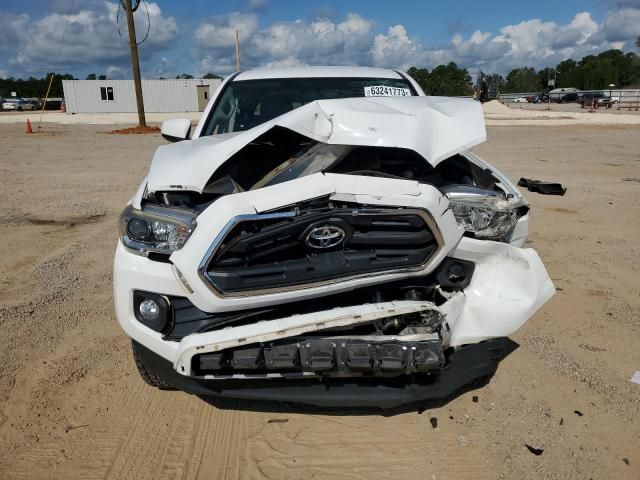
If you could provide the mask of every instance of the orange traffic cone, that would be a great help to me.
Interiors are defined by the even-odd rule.
[[[26,129],[25,133],[33,133],[33,132],[30,121],[27,117],[26,124]]]

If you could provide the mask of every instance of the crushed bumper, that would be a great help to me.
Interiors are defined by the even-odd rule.
[[[178,389],[194,395],[255,400],[283,401],[306,404],[322,407],[363,407],[387,409],[413,403],[447,398],[475,380],[486,379],[494,374],[500,361],[516,349],[518,344],[506,338],[499,338],[460,348],[450,355],[444,368],[429,374],[390,379],[371,378],[365,379],[256,379],[249,382],[242,380],[208,380],[189,377],[178,374],[171,363],[143,346],[140,350],[143,360],[150,370]]]

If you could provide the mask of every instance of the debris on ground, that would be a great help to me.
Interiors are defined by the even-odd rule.
[[[464,435],[460,435],[459,437],[458,435],[457,441],[458,445],[463,446],[467,446],[470,444],[470,440],[465,436]]]
[[[630,465],[630,462],[628,458],[622,458],[622,460],[626,465]]]
[[[606,351],[606,349],[599,347],[583,343],[579,345],[579,347],[589,351],[596,352],[602,352]]]
[[[478,403],[479,401],[479,397],[476,395],[475,394],[472,398],[472,402],[474,403]]]
[[[526,448],[532,453],[537,456],[540,456],[544,451],[544,449],[534,447],[528,444],[525,444]]]
[[[417,413],[419,414],[423,414],[426,410],[426,408],[425,407],[421,407],[419,408]]]
[[[580,417],[584,416],[583,415],[583,413],[582,412],[578,410],[574,410],[574,413]]]
[[[86,424],[82,424],[82,425],[73,426],[71,425],[67,425],[65,428],[65,433],[67,433],[72,430],[84,427],[88,427],[90,425]]]
[[[160,132],[160,128],[156,126],[139,126],[135,127],[114,130],[106,133],[113,134],[151,134]]]
[[[559,422],[559,425],[562,426],[564,422],[563,418],[561,418]]]
[[[290,420],[286,418],[282,418],[284,419],[269,419],[267,423],[271,424],[274,423],[286,423]]]
[[[630,382],[632,383],[639,384],[640,386],[640,371],[636,371],[632,376],[630,379]]]
[[[433,429],[434,427],[434,429],[438,427],[438,419],[436,417],[432,417],[431,419],[430,417],[430,422]]]
[[[538,193],[548,195],[558,195],[563,196],[566,192],[567,189],[560,184],[561,183],[546,182],[538,180],[524,178],[520,178],[517,185],[527,188],[531,192]]]

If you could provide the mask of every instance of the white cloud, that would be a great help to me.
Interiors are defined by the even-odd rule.
[[[603,32],[606,40],[614,42],[625,42],[640,36],[640,8],[623,8],[609,13],[605,19],[603,25]]]
[[[106,68],[105,74],[108,79],[120,79],[129,77],[130,75],[128,70],[120,66],[111,65]]]
[[[228,15],[218,16],[200,24],[195,33],[195,38],[199,46],[205,49],[227,49],[231,47],[235,48],[236,30],[242,40],[249,38],[255,34],[258,28],[258,18],[256,14],[252,13],[249,14],[234,12]]]
[[[207,54],[201,59],[200,70],[227,73],[235,69],[234,32],[236,28],[243,32],[242,65],[243,69],[262,66],[342,64],[365,65],[405,69],[411,66],[423,66],[431,68],[438,64],[454,61],[468,68],[504,72],[516,66],[543,67],[572,56],[576,58],[611,48],[630,47],[640,31],[640,8],[614,7],[600,25],[589,12],[579,12],[566,24],[538,19],[530,19],[504,26],[494,33],[477,29],[466,36],[455,33],[449,43],[434,47],[426,46],[401,24],[389,26],[384,33],[373,35],[373,20],[351,12],[342,22],[321,18],[311,21],[298,20],[287,22],[278,22],[261,28],[255,14],[234,13],[202,22],[195,34],[198,45],[207,47]]]
[[[23,41],[25,37],[25,28],[30,18],[25,14],[17,15],[0,12],[0,52],[4,51],[8,52],[18,47]]]
[[[17,54],[10,61],[13,67],[27,72],[47,70],[53,67],[57,58],[62,34],[66,31],[59,64],[63,68],[71,68],[88,64],[107,66],[128,61],[129,49],[126,41],[118,36],[116,21],[118,4],[105,1],[100,3],[90,3],[70,14],[62,13],[52,13],[36,21],[24,21],[24,38],[22,43],[15,48]],[[159,6],[155,3],[147,2],[150,22],[150,30],[147,40],[138,48],[142,59],[148,58],[160,49],[166,48],[175,37],[177,32],[177,25],[174,18],[164,16]],[[137,37],[141,40],[148,28],[147,18],[144,13],[137,13],[136,18]],[[120,15],[120,29],[123,36],[127,39],[127,30],[125,17]]]
[[[211,70],[218,73],[227,73],[235,69],[235,25],[242,23],[245,28],[236,28],[240,31],[242,67],[248,68],[260,65],[341,64],[370,64],[369,49],[371,45],[371,30],[372,22],[357,14],[348,14],[344,21],[338,23],[322,18],[309,22],[301,20],[274,23],[266,28],[259,29],[255,14],[234,13],[202,22],[196,31],[195,36],[199,46],[207,48],[207,52],[201,60],[200,65],[201,74]],[[223,35],[218,41],[214,41],[214,36]]]
[[[387,25],[357,13],[350,13],[343,17],[322,14],[314,20],[282,21],[260,26],[259,10],[267,8],[266,0],[244,0],[245,10],[202,20],[189,38],[195,46],[190,60],[184,46],[175,41],[179,31],[176,19],[165,15],[157,3],[148,3],[151,26],[149,38],[139,49],[146,77],[175,76],[177,68],[200,74],[209,72],[224,74],[235,70],[235,31],[240,31],[242,69],[263,66],[324,65],[370,65],[403,69],[413,66],[432,68],[436,65],[453,61],[475,72],[479,69],[504,73],[512,68],[522,66],[545,67],[570,57],[576,59],[611,48],[634,49],[635,38],[640,35],[640,0],[612,0],[609,12],[599,21],[588,12],[578,12],[567,24],[535,18],[504,26],[493,32],[465,27],[465,34],[453,33],[449,40],[436,45],[426,44],[418,38],[420,31],[409,31],[403,24]],[[68,24],[59,70],[88,69],[98,72],[114,67],[113,75],[129,76],[129,52],[127,43],[117,35],[116,18],[118,3],[114,0],[86,0],[69,16],[66,1],[52,0],[51,13],[35,20],[26,15],[0,13],[0,63],[13,75],[45,72],[53,66],[62,32]],[[147,26],[144,10],[135,16],[139,39],[143,36]],[[126,22],[121,14],[120,29],[126,38]],[[189,60],[197,62],[197,68],[188,67]]]
[[[388,28],[387,34],[380,34],[375,36],[371,50],[374,65],[383,67],[402,68],[406,69],[413,65],[424,65],[427,61],[426,51],[418,41],[409,37],[405,28],[403,25],[396,25]]]
[[[578,59],[587,54],[594,53],[612,48],[619,48],[623,44],[613,42],[604,35],[604,24],[600,25],[594,20],[589,12],[580,12],[567,24],[531,19],[516,24],[503,26],[495,36],[488,32],[476,31],[466,40],[460,35],[454,35],[448,53],[451,59],[471,69],[481,68],[487,71],[496,71],[505,72],[512,68],[522,66],[542,67],[552,65],[564,59],[571,57]],[[624,38],[632,40],[628,32]]]

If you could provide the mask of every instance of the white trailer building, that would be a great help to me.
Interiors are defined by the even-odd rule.
[[[63,80],[63,87],[65,104],[67,113],[118,113],[137,112],[134,80]],[[150,113],[157,112],[192,112],[203,111],[211,95],[222,81],[218,79],[167,79],[165,80],[142,80],[142,87],[145,111]]]

